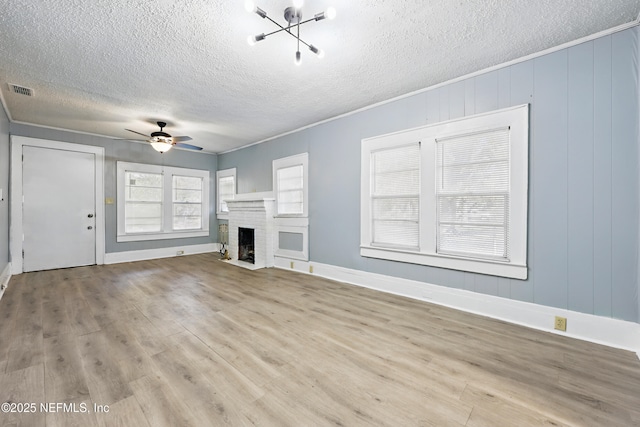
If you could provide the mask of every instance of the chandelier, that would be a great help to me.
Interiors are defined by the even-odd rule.
[[[263,33],[253,36],[248,36],[248,43],[253,46],[256,43],[263,40],[267,37],[280,32],[286,32],[297,40],[297,49],[295,57],[295,65],[301,65],[301,59],[300,44],[307,46],[310,50],[320,58],[324,57],[324,51],[311,44],[306,42],[300,38],[300,26],[312,21],[319,21],[326,18],[331,20],[335,18],[336,14],[335,8],[331,7],[324,12],[317,13],[311,18],[303,21],[301,8],[303,4],[303,0],[293,0],[293,6],[287,7],[284,11],[284,17],[287,24],[285,27],[269,17],[265,11],[260,8],[251,0],[245,1],[245,9],[249,12],[254,12],[262,18],[267,19],[280,28],[270,33]]]

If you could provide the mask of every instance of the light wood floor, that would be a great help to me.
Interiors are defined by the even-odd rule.
[[[38,272],[14,276],[0,304],[0,402],[37,403],[36,413],[0,413],[1,425],[43,426],[94,425],[153,426],[262,425],[266,426],[365,425],[414,426],[640,425],[640,362],[634,353],[616,350],[404,298],[274,268],[249,271],[217,261],[216,255],[208,254],[153,261]],[[85,404],[90,413],[41,412],[40,403],[73,403],[80,412]],[[109,413],[95,413],[93,404],[108,405]]]

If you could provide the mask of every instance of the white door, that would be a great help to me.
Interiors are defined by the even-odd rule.
[[[95,154],[37,147],[23,146],[23,272],[96,264],[95,204]]]

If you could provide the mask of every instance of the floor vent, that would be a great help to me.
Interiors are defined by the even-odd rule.
[[[33,89],[13,84],[8,84],[10,91],[14,93],[32,97],[33,95],[34,97],[34,93]]]

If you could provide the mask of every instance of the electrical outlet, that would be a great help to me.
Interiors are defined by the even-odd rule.
[[[557,316],[555,318],[555,322],[554,326],[555,330],[566,331],[567,325],[567,319],[563,317]]]
[[[177,255],[180,256],[180,255],[184,255],[184,250],[179,250],[178,252],[177,250]]]
[[[309,267],[309,273],[311,273],[312,275],[313,271],[313,267],[311,264]]]
[[[293,269],[294,267],[294,262],[290,262],[290,268]]]

